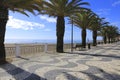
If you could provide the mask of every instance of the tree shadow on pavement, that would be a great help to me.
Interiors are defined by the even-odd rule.
[[[41,77],[33,73],[31,73],[23,69],[12,64],[8,62],[8,63],[1,65],[0,64],[0,68],[4,69],[8,74],[9,74],[16,80],[48,80],[46,79]],[[3,77],[7,77],[5,74],[7,73],[3,72],[1,73],[0,74],[1,80],[2,78]],[[10,78],[9,80],[11,80]]]
[[[91,79],[89,80],[120,80],[120,75],[115,73],[109,73],[105,71],[104,70],[97,67],[94,67],[99,71],[98,75],[99,74],[102,76],[97,76],[93,73],[90,71],[79,71],[82,73],[86,75]]]
[[[82,53],[66,53],[69,54],[75,54],[82,55],[86,55],[98,57],[104,57],[115,58],[120,59],[120,56],[110,55],[106,55],[98,54],[94,54]]]
[[[87,76],[88,79],[89,77],[89,80],[120,80],[120,75],[115,73],[111,73],[105,72],[105,71],[101,69],[96,67],[98,69],[99,73],[98,72],[99,76],[97,75],[93,72],[94,73],[87,71],[73,71],[73,73],[76,72],[79,74],[80,73],[81,75],[81,73]],[[78,77],[73,75],[68,72],[66,72],[64,73],[67,79],[70,80],[86,80],[82,78],[83,79],[78,78]]]

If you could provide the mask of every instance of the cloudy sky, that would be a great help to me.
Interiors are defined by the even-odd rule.
[[[48,15],[41,15],[35,16],[31,14],[30,15],[29,13],[30,17],[28,17],[19,13],[14,13],[10,11],[9,12],[9,20],[7,24],[6,39],[56,39],[56,18],[47,16]],[[86,6],[91,9],[101,17],[105,17],[107,21],[114,25],[119,26],[120,29],[120,0],[84,0],[82,1],[86,1],[90,3],[90,6]],[[68,22],[67,18],[65,18],[66,22],[65,37],[63,38],[67,40],[71,39],[71,24],[68,24]],[[81,29],[74,26],[74,40],[81,40]],[[92,39],[92,35],[91,31],[88,30],[87,33],[87,38],[91,40]]]

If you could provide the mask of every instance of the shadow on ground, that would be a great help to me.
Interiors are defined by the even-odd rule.
[[[120,56],[108,55],[97,54],[93,54],[83,53],[66,53],[69,54],[75,54],[82,55],[86,55],[98,57],[104,57],[115,58],[120,59]]]
[[[101,72],[99,74],[102,76],[97,76],[97,75],[91,72],[87,71],[77,71],[77,73],[81,73],[87,76],[88,76],[89,80],[120,80],[120,75],[113,73],[108,73],[101,69],[96,67],[98,70],[99,71]],[[64,73],[68,80],[84,80],[86,79],[81,79],[68,73],[69,72],[64,72]]]
[[[10,63],[7,63],[3,65],[0,65],[0,68],[4,69],[7,73],[11,75],[15,80],[48,80],[46,79],[41,77],[33,73],[31,73],[16,66]],[[9,80],[11,80],[10,78]],[[4,74],[3,75],[4,77]],[[2,78],[2,77],[1,76],[1,78]]]
[[[95,75],[97,73],[94,73],[94,69],[92,72],[92,70],[80,71],[81,72],[86,75],[92,80],[120,80],[120,75],[115,73],[109,73],[105,71],[104,70],[94,66],[91,66],[95,68],[95,69],[98,73],[98,74],[102,75],[100,77]]]

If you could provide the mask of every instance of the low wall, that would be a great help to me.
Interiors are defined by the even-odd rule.
[[[45,52],[45,53],[50,51],[55,52],[56,52],[56,44],[41,44],[35,43],[37,44],[5,44],[6,55],[7,57],[16,56],[21,56],[25,55],[34,54],[38,53]],[[70,47],[70,44],[64,44],[64,49],[70,49],[71,45]]]

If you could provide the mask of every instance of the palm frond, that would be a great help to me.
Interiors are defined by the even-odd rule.
[[[44,7],[42,12],[43,14],[47,14],[53,16],[69,16],[73,14],[74,13],[75,13],[79,12],[82,6],[87,5],[89,4],[86,2],[82,2],[82,0],[69,0],[71,1],[67,0],[49,0],[47,1],[43,1],[44,5]]]

